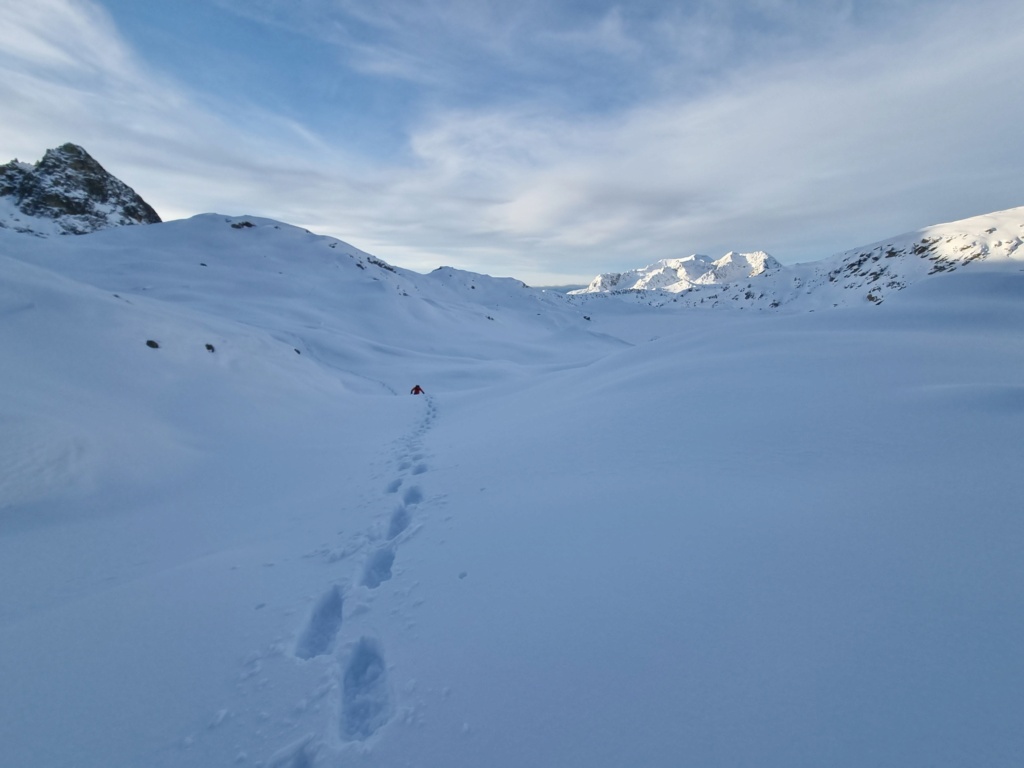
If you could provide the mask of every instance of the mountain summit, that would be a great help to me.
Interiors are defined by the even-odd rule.
[[[54,234],[84,234],[107,228],[126,225],[160,223],[160,216],[136,192],[104,169],[86,150],[75,144],[67,143],[58,148],[48,150],[41,161],[33,165],[15,160],[0,167],[0,227],[43,236]]]

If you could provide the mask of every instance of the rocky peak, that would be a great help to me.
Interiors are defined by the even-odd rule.
[[[47,151],[40,162],[32,165],[15,160],[0,167],[0,226],[37,235],[60,234],[83,234],[115,226],[157,223],[161,221],[155,210],[132,189],[108,172],[80,146],[69,143]]]

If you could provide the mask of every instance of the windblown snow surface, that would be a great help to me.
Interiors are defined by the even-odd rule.
[[[682,766],[834,767],[1019,766],[1024,760],[1024,471],[1024,275],[1020,261],[994,260],[923,278],[880,304],[815,311],[708,311],[599,297],[582,301],[452,269],[421,275],[391,267],[342,243],[270,221],[211,216],[50,241],[0,231],[0,764],[14,766],[95,768],[413,766],[456,768]]]

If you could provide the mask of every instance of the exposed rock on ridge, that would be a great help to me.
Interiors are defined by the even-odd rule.
[[[48,150],[41,161],[33,165],[15,160],[0,167],[0,227],[38,235],[63,234],[84,234],[111,227],[139,224],[159,223],[161,219],[152,207],[132,189],[108,172],[80,146],[68,143],[58,148]]]

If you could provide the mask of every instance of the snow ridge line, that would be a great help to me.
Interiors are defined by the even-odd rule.
[[[398,505],[371,530],[362,532],[340,551],[326,553],[329,563],[337,562],[359,553],[364,553],[353,588],[332,584],[316,603],[298,636],[292,655],[303,661],[326,656],[340,663],[335,674],[340,690],[339,721],[323,739],[308,740],[275,756],[274,766],[309,765],[326,743],[336,742],[339,737],[344,742],[363,742],[375,735],[391,720],[394,712],[388,669],[380,639],[363,634],[346,644],[338,642],[343,633],[346,596],[355,590],[375,590],[392,578],[399,545],[414,533],[415,512],[425,499],[421,486],[408,482],[430,471],[422,441],[432,427],[438,412],[432,396],[423,395],[426,407],[423,417],[401,441],[401,446],[392,457],[397,472],[385,489],[385,497],[398,496]]]

